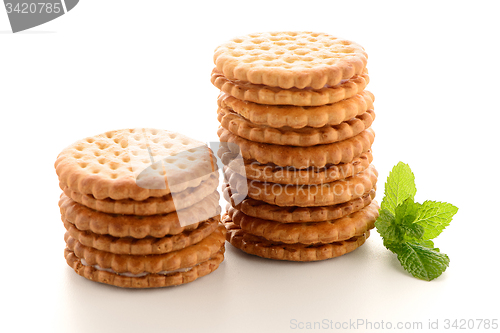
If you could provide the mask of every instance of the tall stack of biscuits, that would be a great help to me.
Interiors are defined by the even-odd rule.
[[[224,164],[225,181],[224,196],[229,203],[223,221],[228,231],[227,240],[236,247],[250,254],[278,260],[311,261],[337,257],[354,250],[364,243],[378,216],[378,206],[374,199],[378,172],[371,164],[374,133],[370,127],[374,119],[373,102],[374,96],[364,89],[368,83],[367,54],[359,44],[322,33],[304,32],[253,33],[220,45],[215,51],[211,82],[221,90],[218,100],[219,137],[221,144],[218,154]]]
[[[175,132],[153,129],[128,129],[107,132],[78,141],[64,149],[54,163],[62,191],[59,203],[62,220],[67,231],[64,238],[66,242],[65,257],[67,262],[79,275],[94,281],[126,288],[145,288],[171,286],[190,282],[215,270],[224,259],[225,228],[220,221],[219,195],[217,191],[219,176],[212,151],[206,145]]]

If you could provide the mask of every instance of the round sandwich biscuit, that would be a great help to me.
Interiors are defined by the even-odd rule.
[[[325,104],[318,106],[295,106],[259,104],[240,100],[222,92],[217,99],[218,107],[231,111],[240,115],[255,125],[267,126],[275,128],[289,127],[295,129],[307,127],[320,128],[328,125],[333,126],[340,124],[364,113],[368,110],[374,110],[373,106],[374,98],[373,94],[367,91],[361,91],[360,93],[348,98],[332,104]]]
[[[321,168],[331,164],[350,163],[358,156],[368,151],[373,143],[375,135],[374,131],[370,128],[351,138],[338,142],[308,147],[300,147],[286,146],[254,142],[235,135],[220,126],[217,133],[222,145],[228,148],[234,153],[240,154],[244,159],[251,160],[255,160],[262,164],[272,163],[282,167],[294,167],[299,169],[303,169],[311,167],[317,167]]]
[[[307,185],[326,183],[349,177],[367,169],[373,159],[371,150],[358,156],[348,163],[343,163],[335,165],[328,165],[322,168],[311,167],[304,169],[299,169],[291,167],[280,167],[273,164],[262,164],[256,161],[252,161],[240,158],[238,154],[232,153],[228,148],[221,145],[218,150],[218,155],[225,166],[235,172],[252,180],[282,184]]]
[[[66,196],[79,203],[91,209],[106,213],[115,214],[142,215],[149,215],[164,214],[182,210],[199,202],[216,191],[218,184],[218,174],[213,174],[206,180],[202,182],[196,187],[192,188],[188,188],[181,192],[168,194],[163,197],[150,197],[141,201],[130,199],[114,200],[109,198],[105,199],[97,199],[91,195],[88,195],[73,191],[61,183],[60,186]]]
[[[179,211],[175,211],[171,213],[142,216],[138,215],[109,214],[100,212],[86,207],[72,200],[64,194],[62,194],[59,203],[60,210],[62,218],[75,225],[76,228],[83,231],[89,231],[97,234],[108,235],[115,237],[128,237],[139,238],[150,237],[161,238],[167,235],[174,235],[193,230],[197,228],[201,222],[220,215],[219,196],[219,192],[214,192],[195,204]]]
[[[65,148],[59,155],[55,163],[56,172],[62,185],[71,191],[93,196],[97,200],[109,199],[116,200],[144,200],[150,197],[162,197],[172,192],[180,192],[189,188],[197,187],[203,181],[207,180],[216,170],[216,165],[213,154],[209,148],[203,143],[189,138],[181,134],[164,130],[139,128],[112,131],[82,139]]]
[[[367,54],[361,46],[353,42],[335,37],[327,34],[303,31],[304,32],[283,32],[257,33],[235,38],[217,47],[214,54],[214,62],[217,68],[227,79],[279,87],[286,89],[294,87],[301,89],[307,88],[320,89],[326,86],[334,86],[345,80],[362,73],[367,63]]]
[[[260,219],[246,215],[240,211],[232,207],[228,211],[228,215],[234,223],[247,233],[264,238],[270,241],[274,241],[289,244],[326,244],[346,240],[356,236],[360,236],[369,230],[374,228],[374,224],[378,216],[379,205],[373,200],[370,205],[350,215],[334,220],[328,220],[319,222],[297,223],[282,223],[274,221]]]
[[[119,287],[128,288],[152,288],[174,286],[191,282],[216,270],[224,259],[224,245],[221,250],[214,255],[208,260],[191,267],[170,271],[156,273],[136,274],[138,275],[130,274],[117,273],[110,269],[103,269],[98,266],[90,266],[83,260],[77,257],[74,252],[66,248],[64,254],[68,265],[75,270],[76,273],[89,280]]]
[[[90,231],[84,231],[80,230],[73,224],[63,218],[62,220],[67,231],[70,236],[85,246],[90,247],[103,251],[117,254],[138,255],[162,254],[183,249],[199,242],[215,231],[220,221],[220,216],[207,220],[199,223],[196,229],[185,231],[175,235],[169,235],[161,238],[147,237],[139,239],[131,237],[115,237],[108,235],[97,234]]]
[[[222,217],[227,230],[227,239],[232,245],[246,253],[269,259],[306,262],[323,260],[341,256],[345,254],[353,251],[362,245],[369,236],[369,231],[360,236],[356,236],[348,240],[326,244],[315,244],[307,245],[298,243],[296,244],[287,244],[279,242],[270,241],[260,237],[247,233],[233,223],[229,217],[226,215]]]
[[[311,207],[285,206],[283,207],[270,204],[263,201],[253,199],[248,197],[239,201],[233,200],[233,194],[229,186],[225,185],[223,189],[224,193],[224,198],[229,202],[226,207],[226,211],[233,207],[239,210],[249,216],[261,219],[274,221],[282,223],[294,223],[317,222],[339,219],[356,212],[370,204],[375,197],[376,191],[373,189],[359,198],[354,199],[344,203],[334,205]]]
[[[228,180],[227,182],[237,193],[242,194],[247,193],[248,197],[275,205],[280,206],[297,206],[304,207],[334,205],[346,202],[361,197],[366,193],[375,188],[377,180],[378,174],[374,166],[371,164],[369,168],[351,177],[333,182],[314,185],[287,185],[248,180],[240,175],[227,168],[225,174]]]
[[[288,127],[276,128],[255,124],[236,113],[223,108],[218,108],[218,119],[221,126],[238,136],[254,142],[259,142],[271,144],[292,146],[307,147],[322,144],[327,144],[345,140],[350,138],[360,133],[370,127],[375,118],[375,114],[373,110],[368,110],[364,113],[339,124],[334,126],[328,125],[318,128],[310,127],[306,127],[295,129]]]
[[[164,271],[170,271],[192,267],[211,258],[220,251],[224,244],[226,231],[220,223],[217,229],[199,242],[183,249],[162,254],[146,255],[133,255],[117,254],[103,251],[90,247],[84,245],[74,238],[67,231],[64,237],[69,250],[73,251],[78,258],[84,259],[87,264],[91,266],[97,265],[101,268],[106,269],[111,269],[117,273],[128,273],[132,274],[153,273],[158,273]]]
[[[295,88],[287,89],[262,85],[257,85],[237,80],[229,80],[215,68],[212,72],[211,79],[212,84],[223,92],[239,101],[244,101],[266,105],[316,106],[318,106],[336,103],[355,96],[363,91],[369,83],[369,78],[366,68],[363,74],[357,75],[347,80],[343,80],[337,86],[328,86],[318,89],[299,89]]]

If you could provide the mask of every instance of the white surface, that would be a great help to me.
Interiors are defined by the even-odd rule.
[[[1,143],[2,205],[1,277],[3,312],[0,326],[4,332],[293,332],[293,322],[333,321],[342,323],[362,319],[376,323],[423,322],[423,330],[400,330],[426,332],[430,320],[438,320],[442,332],[445,319],[499,319],[498,250],[496,238],[499,233],[497,154],[499,113],[498,92],[499,65],[498,14],[495,1],[454,2],[369,2],[363,1],[281,2],[275,1],[229,2],[107,1],[82,1],[68,15],[23,33],[12,35],[5,11],[0,10],[1,49],[0,76]],[[87,281],[74,273],[65,263],[63,233],[57,202],[60,191],[53,164],[59,151],[77,139],[114,129],[129,127],[155,127],[175,130],[205,142],[216,139],[216,90],[209,82],[214,47],[232,37],[250,32],[273,30],[313,30],[331,33],[361,43],[369,53],[370,89],[376,96],[374,163],[380,172],[378,200],[382,199],[383,185],[390,169],[400,160],[410,164],[416,176],[419,203],[427,199],[446,201],[460,207],[455,219],[434,243],[451,258],[451,265],[441,277],[431,283],[418,280],[405,273],[394,256],[384,248],[376,231],[361,249],[338,259],[312,263],[277,262],[246,255],[228,245],[226,260],[217,271],[193,283],[173,288],[150,290],[125,290]],[[338,331],[370,332],[363,326]]]

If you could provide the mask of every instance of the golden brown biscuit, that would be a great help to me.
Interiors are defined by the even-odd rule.
[[[91,209],[106,213],[115,214],[142,215],[153,215],[170,213],[176,211],[180,211],[201,201],[208,196],[214,193],[218,186],[218,173],[212,175],[206,180],[196,187],[192,188],[188,188],[181,192],[168,194],[163,197],[150,197],[141,201],[130,199],[114,200],[109,198],[100,200],[96,199],[91,195],[87,195],[72,191],[67,187],[63,187],[63,183],[59,185],[67,197]]]
[[[346,240],[356,236],[361,236],[367,231],[374,228],[374,223],[378,216],[379,205],[373,200],[371,204],[354,213],[336,220],[328,220],[319,222],[297,223],[283,223],[251,217],[232,207],[228,211],[228,215],[234,223],[246,232],[269,240],[289,244],[301,243],[299,244],[324,244]]]
[[[86,195],[90,195],[99,200],[109,198],[115,200],[131,199],[136,200],[144,200],[150,197],[161,197],[173,192],[180,192],[186,189],[198,186],[202,181],[207,180],[216,169],[216,165],[211,151],[204,143],[191,139],[181,134],[164,130],[140,128],[111,131],[79,140],[63,150],[59,155],[55,163],[55,168],[61,184],[72,191]]]
[[[241,202],[233,200],[233,195],[229,186],[223,186],[224,192],[224,198],[229,202],[226,207],[226,211],[233,207],[241,211],[246,215],[262,219],[274,221],[282,223],[294,223],[317,222],[338,219],[356,212],[370,204],[375,197],[376,193],[374,189],[360,197],[341,204],[324,206],[310,207],[286,206],[282,207],[274,205],[261,201],[250,198],[243,198]]]
[[[373,110],[368,110],[364,113],[339,124],[334,126],[328,125],[319,128],[307,127],[296,129],[288,127],[275,128],[261,125],[257,125],[253,123],[236,113],[223,108],[218,108],[218,119],[222,127],[236,135],[251,141],[278,145],[299,146],[307,147],[322,144],[327,144],[345,140],[358,134],[370,127],[375,118],[375,114]]]
[[[329,165],[323,168],[312,167],[305,169],[298,169],[291,167],[281,167],[271,164],[262,164],[256,161],[250,161],[245,159],[239,158],[238,154],[231,153],[229,149],[221,145],[218,150],[218,155],[225,166],[251,180],[255,180],[283,184],[306,185],[326,183],[352,176],[367,169],[373,159],[371,149],[347,163],[343,163],[335,165]]]
[[[332,126],[340,124],[366,112],[368,110],[373,110],[374,95],[367,91],[360,91],[359,93],[349,98],[328,104],[322,104],[318,106],[295,106],[277,105],[259,104],[237,99],[230,95],[223,93],[219,94],[218,103],[219,108],[227,109],[236,113],[255,124],[277,128],[286,127],[294,128],[313,127],[322,127],[328,125]]]
[[[354,237],[348,240],[326,244],[314,244],[310,245],[298,244],[288,244],[270,241],[260,237],[247,233],[233,223],[231,219],[226,215],[223,220],[228,231],[227,236],[227,240],[235,247],[247,253],[269,259],[295,261],[315,261],[328,259],[341,256],[345,254],[353,251],[362,245],[369,236],[369,231],[362,235]]]
[[[301,207],[322,206],[338,204],[362,197],[366,193],[375,188],[377,180],[378,173],[372,164],[368,169],[351,177],[333,182],[314,185],[287,185],[248,180],[238,174],[226,169],[227,182],[237,193],[241,194],[247,192],[248,197],[275,205],[280,206],[297,206]]]
[[[239,80],[257,84],[280,87],[286,89],[294,87],[301,89],[308,87],[315,89],[320,89],[327,85],[334,86],[343,80],[348,79],[357,74],[361,74],[367,63],[367,54],[361,46],[353,42],[322,33],[306,32],[272,32],[270,33],[257,33],[235,38],[217,47],[214,54],[214,62],[218,70],[231,80]]]
[[[273,105],[310,106],[320,106],[339,102],[357,95],[363,92],[369,82],[369,78],[366,68],[364,73],[343,81],[337,85],[332,87],[324,87],[320,89],[296,89],[298,88],[285,89],[260,85],[255,85],[250,83],[237,80],[229,80],[216,70],[212,71],[211,81],[213,85],[229,96],[233,97],[237,101],[245,102],[246,101],[260,104]],[[314,126],[313,121],[309,126]],[[291,121],[288,125],[293,126]],[[315,120],[312,117],[311,121]]]
[[[219,251],[224,244],[226,231],[221,223],[218,228],[207,237],[192,246],[179,250],[162,254],[146,255],[133,255],[117,254],[103,251],[90,247],[85,246],[75,239],[74,240],[67,231],[64,237],[69,250],[73,251],[78,258],[85,260],[86,264],[92,266],[97,265],[101,268],[106,269],[111,269],[117,273],[128,273],[132,274],[151,273],[158,273],[162,271],[171,271],[179,269],[188,268],[196,265],[211,258]]]
[[[76,256],[73,251],[66,248],[64,254],[68,265],[75,270],[76,273],[89,280],[93,281],[125,288],[151,288],[173,286],[188,283],[193,281],[212,272],[217,269],[224,258],[224,245],[220,251],[211,258],[192,267],[180,270],[180,271],[165,272],[161,274],[150,273],[139,277],[121,275],[113,272],[101,270],[89,265],[83,265],[81,259]]]
[[[62,218],[75,225],[79,230],[88,231],[99,234],[107,234],[116,237],[132,237],[137,238],[152,237],[161,238],[167,235],[175,235],[187,231],[193,230],[198,227],[200,222],[220,215],[219,196],[218,192],[214,192],[199,202],[178,212],[145,216],[135,215],[110,214],[97,211],[86,207],[76,202],[62,194],[59,203]]]
[[[235,135],[220,126],[217,133],[218,134],[222,145],[229,148],[234,153],[240,153],[243,158],[249,160],[255,160],[263,164],[272,163],[282,167],[294,167],[299,169],[303,169],[311,167],[317,167],[321,168],[327,165],[332,164],[348,163],[352,161],[358,156],[370,150],[372,144],[374,140],[375,135],[374,131],[370,128],[351,138],[339,142],[309,147],[299,147],[285,146],[253,142]]]
[[[64,226],[70,236],[85,246],[94,248],[103,251],[118,254],[139,255],[162,254],[183,249],[199,242],[215,231],[220,221],[220,216],[199,223],[197,228],[174,235],[169,235],[161,238],[147,237],[139,239],[131,237],[115,237],[108,235],[97,234],[90,231],[83,231],[78,229],[71,223],[63,219]]]

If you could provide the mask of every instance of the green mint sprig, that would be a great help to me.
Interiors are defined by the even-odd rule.
[[[409,166],[400,161],[391,171],[386,182],[384,196],[375,226],[382,237],[384,246],[397,255],[397,257],[404,269],[417,278],[430,281],[441,275],[449,265],[449,257],[435,248],[432,240],[436,237],[447,227],[458,210],[458,208],[449,203],[432,201],[426,201],[422,204],[414,202],[414,197],[416,193],[415,178]]]

